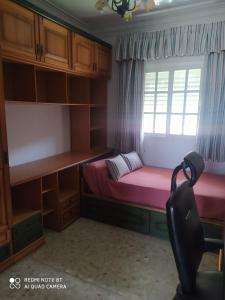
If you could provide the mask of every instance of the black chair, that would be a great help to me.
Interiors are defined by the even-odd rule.
[[[171,194],[167,204],[167,218],[168,230],[180,281],[174,300],[220,300],[224,299],[223,292],[223,272],[197,272],[204,252],[219,249],[223,249],[224,245],[222,240],[204,238],[203,230],[197,210],[194,196],[193,187],[202,173],[205,166],[202,158],[197,152],[192,152],[184,157],[184,161],[178,166],[177,166],[173,172],[171,184]],[[176,181],[177,175],[180,170],[183,170],[186,180],[177,185]]]

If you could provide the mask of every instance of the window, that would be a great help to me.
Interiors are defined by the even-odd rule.
[[[201,76],[201,68],[192,66],[188,67],[183,67],[167,66],[158,70],[147,72],[145,74],[144,108],[144,132],[158,134],[187,135],[191,136],[196,135],[198,122]]]

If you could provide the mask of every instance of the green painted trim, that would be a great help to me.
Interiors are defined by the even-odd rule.
[[[36,13],[48,19],[61,25],[74,32],[82,35],[88,38],[105,46],[109,48],[113,48],[111,47],[113,46],[84,31],[74,26],[73,26],[65,21],[51,14],[40,8],[35,5],[32,4],[26,0],[11,0],[14,2]]]

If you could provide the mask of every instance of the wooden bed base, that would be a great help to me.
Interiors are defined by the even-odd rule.
[[[166,212],[163,210],[123,202],[112,199],[99,196],[93,194],[89,192],[83,190],[81,194],[81,216],[93,219],[102,222],[118,226],[145,234],[149,234],[153,236],[164,238],[168,239]],[[218,238],[222,238],[223,233],[224,223],[216,220],[204,219],[202,217],[201,221],[203,226],[205,237]]]
[[[167,239],[168,238],[166,214],[165,210],[124,202],[110,198],[102,197],[91,193],[84,179],[82,170],[85,163],[81,165],[81,216],[105,223],[114,225],[146,234]],[[205,237],[218,238],[223,238],[224,222],[216,220],[202,218],[201,221],[203,226]],[[112,152],[103,157],[112,156]],[[95,159],[88,162],[89,163],[97,160]]]

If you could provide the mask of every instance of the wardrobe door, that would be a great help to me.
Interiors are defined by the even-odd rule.
[[[40,39],[41,55],[41,60],[47,64],[66,69],[70,68],[71,37],[71,33],[68,29],[49,20],[39,16]]]
[[[73,68],[75,72],[83,74],[92,75],[94,74],[94,42],[78,34],[74,33],[73,32],[72,47]]]
[[[11,1],[5,0],[0,0],[0,37],[2,50],[2,54],[5,56],[14,58],[21,60],[36,60],[36,56],[37,22],[37,16],[32,12],[16,4]]]
[[[95,43],[95,60],[94,69],[97,74],[98,75],[110,77],[111,67],[111,49],[108,48],[98,43]]]

